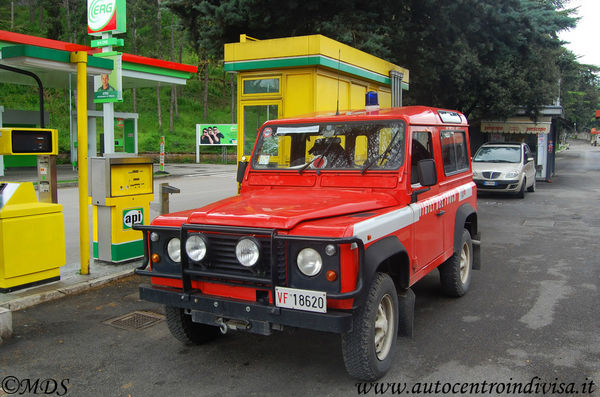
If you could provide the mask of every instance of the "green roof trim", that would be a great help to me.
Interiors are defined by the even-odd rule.
[[[19,46],[6,47],[2,49],[2,59],[22,57],[28,57],[60,62],[65,63],[70,63],[70,54],[67,52],[56,50],[40,47],[34,47],[26,45],[17,45]]]
[[[170,70],[162,68],[128,62],[122,62],[122,69],[134,71],[154,74],[178,78],[187,79],[194,73],[187,72],[174,70]]]
[[[391,85],[391,81],[389,77],[355,66],[321,55],[311,55],[307,56],[284,58],[274,58],[261,60],[225,62],[225,71],[230,72],[237,72],[249,70],[271,69],[295,67],[310,66],[321,66],[336,70],[352,75],[387,85]],[[408,84],[403,82],[401,87],[408,91]]]
[[[27,57],[70,64],[70,52],[28,45],[16,45],[0,48],[1,59],[6,59],[22,57]],[[87,61],[88,66],[93,67],[110,70],[113,70],[113,60],[105,59],[89,56]]]

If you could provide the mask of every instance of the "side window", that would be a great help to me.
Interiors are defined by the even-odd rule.
[[[442,158],[444,170],[446,175],[450,175],[456,173],[467,170],[469,166],[468,163],[468,155],[465,132],[461,131],[446,130],[441,132],[441,138]]]
[[[412,133],[412,143],[411,166],[411,184],[415,184],[418,183],[417,165],[420,160],[433,158],[433,150],[431,133],[426,131],[416,131]]]
[[[532,158],[533,156],[530,149],[527,145],[524,145],[524,153],[525,151],[524,158],[524,163],[527,164],[529,158]]]

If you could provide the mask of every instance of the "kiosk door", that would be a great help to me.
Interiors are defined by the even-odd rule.
[[[256,140],[258,128],[266,121],[276,119],[281,116],[281,101],[259,102],[254,101],[254,102],[247,104],[242,104],[242,118],[241,122],[242,128],[240,132],[241,136],[240,137],[243,143],[243,155],[249,156],[252,152],[254,144]]]

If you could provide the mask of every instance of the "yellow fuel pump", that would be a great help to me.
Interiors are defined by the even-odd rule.
[[[56,190],[56,180],[52,178],[54,160],[57,153],[57,130],[38,128],[1,128],[0,133],[0,154],[17,155],[33,154],[43,157],[43,161],[38,161],[38,173],[40,177],[39,192],[41,200],[37,198],[32,182],[16,183],[0,183],[0,292],[6,292],[60,279],[60,266],[66,263],[64,220],[61,205],[52,202],[51,192]]]
[[[92,197],[93,211],[93,258],[108,262],[121,262],[141,257],[144,253],[142,232],[132,229],[133,224],[138,223],[147,224],[149,215],[149,205],[153,198],[153,170],[152,161],[148,158],[133,156],[121,156],[113,155],[104,157],[91,158],[90,169],[91,173],[89,189]]]

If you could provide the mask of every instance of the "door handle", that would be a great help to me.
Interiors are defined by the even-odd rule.
[[[441,216],[445,214],[445,212],[446,211],[443,210],[439,211],[437,214],[436,212],[436,216]]]

